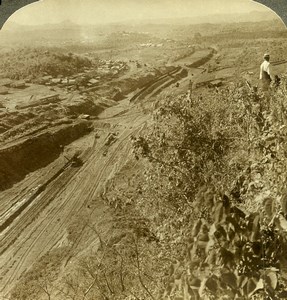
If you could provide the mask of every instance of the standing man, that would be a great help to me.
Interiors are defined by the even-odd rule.
[[[260,69],[260,79],[262,82],[262,89],[265,95],[269,96],[269,91],[271,80],[272,82],[270,71],[270,55],[266,53],[265,55],[264,53],[264,62],[261,64]]]

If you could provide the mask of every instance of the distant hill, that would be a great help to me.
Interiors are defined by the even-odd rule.
[[[257,22],[274,20],[279,19],[277,15],[272,11],[264,12],[254,11],[248,13],[244,13],[222,14],[216,14],[196,17],[184,18],[173,18],[151,19],[135,21],[135,23],[150,24],[160,24],[181,25],[199,24],[206,23],[217,24],[222,23],[226,23]]]
[[[270,10],[266,12],[253,11],[249,13],[220,14],[186,18],[167,18],[139,20],[131,20],[123,22],[98,25],[88,24],[81,25],[67,20],[60,23],[40,25],[21,25],[10,22],[6,24],[0,32],[1,37],[0,42],[2,47],[7,47],[9,43],[24,44],[29,44],[32,42],[39,45],[55,46],[59,45],[64,46],[67,44],[75,43],[79,45],[83,42],[91,42],[95,45],[101,46],[111,33],[123,31],[147,32],[157,37],[164,37],[178,29],[183,30],[182,26],[199,26],[202,28],[193,28],[198,31],[206,30],[205,35],[210,31],[210,34],[218,30],[217,26],[237,26],[237,24],[245,24],[251,31],[261,30],[262,26],[265,30],[278,29],[282,23],[276,14]]]
[[[33,42],[38,43],[43,43],[52,41],[57,42],[65,41],[70,40],[79,41],[81,38],[82,30],[82,26],[76,24],[69,21],[65,21],[60,23],[55,24],[35,25],[21,25],[16,23],[10,22],[4,25],[0,33],[1,38],[0,42],[5,43],[6,40],[8,42],[27,43]]]
[[[222,23],[252,22],[268,21],[278,19],[278,16],[271,10],[267,12],[255,11],[248,13],[216,14],[196,17],[184,18],[166,18],[154,19],[136,20],[132,20],[107,24],[97,25],[77,24],[69,20],[64,21],[59,23],[39,25],[21,25],[16,23],[10,22],[6,24],[3,28],[6,31],[38,31],[61,30],[78,31],[85,27],[103,27],[116,25],[141,24],[157,24],[180,25],[198,24],[207,23],[215,24]]]
[[[58,30],[79,30],[82,26],[72,22],[69,20],[65,20],[65,21],[58,23],[49,23],[41,25],[25,25],[19,24],[15,22],[7,22],[3,27],[2,31],[29,31],[37,31]]]

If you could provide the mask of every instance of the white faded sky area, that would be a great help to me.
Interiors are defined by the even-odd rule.
[[[28,25],[37,25],[49,23],[58,23],[67,20],[80,24],[102,24],[132,20],[142,20],[164,18],[172,18],[195,17],[216,14],[244,13],[252,11],[269,11],[266,7],[250,0],[41,0],[41,1],[31,4],[19,10],[12,15],[6,23],[13,22]]]

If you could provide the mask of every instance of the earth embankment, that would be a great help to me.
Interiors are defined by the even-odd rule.
[[[91,123],[88,121],[79,121],[72,124],[65,124],[53,129],[44,132],[32,137],[20,140],[18,142],[5,146],[0,149],[0,191],[11,187],[14,183],[23,179],[27,174],[47,165],[56,159],[62,151],[62,147],[81,137],[91,131]]]

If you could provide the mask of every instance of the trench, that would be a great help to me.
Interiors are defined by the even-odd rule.
[[[30,173],[46,166],[58,158],[62,151],[62,147],[87,134],[91,131],[91,122],[82,120],[72,124],[65,124],[25,139],[21,140],[14,144],[3,147],[0,150],[0,191],[10,188],[16,183],[24,179],[26,175]]]

